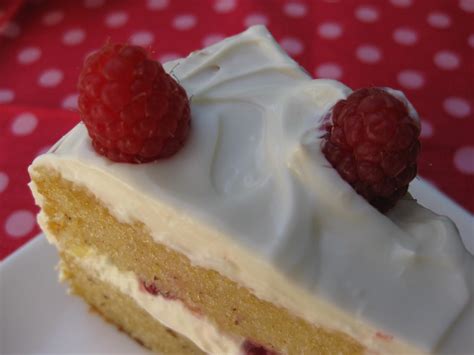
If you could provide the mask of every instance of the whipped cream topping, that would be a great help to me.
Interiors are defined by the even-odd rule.
[[[205,49],[192,53],[189,57],[166,64],[165,68],[182,84],[191,99],[192,117],[192,133],[184,148],[171,159],[140,165],[117,164],[94,153],[84,125],[80,124],[52,148],[50,152],[36,159],[30,172],[37,166],[48,166],[56,169],[67,179],[87,187],[122,221],[142,220],[155,239],[185,254],[197,265],[211,268],[249,288],[259,297],[282,306],[311,322],[347,332],[371,349],[394,351],[465,351],[474,347],[470,331],[474,326],[472,269],[474,259],[464,248],[455,226],[449,219],[435,215],[407,196],[387,215],[381,215],[343,181],[322,155],[317,127],[328,109],[352,91],[339,82],[328,80],[313,80],[283,52],[264,27],[257,26]],[[376,335],[378,331],[393,337],[392,342]]]

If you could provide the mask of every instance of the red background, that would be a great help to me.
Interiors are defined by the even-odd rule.
[[[261,23],[266,25],[286,50],[314,76],[336,78],[355,88],[372,85],[392,87],[402,89],[418,110],[422,120],[422,154],[419,167],[420,174],[468,210],[474,212],[473,178],[474,170],[474,103],[472,86],[474,75],[474,1],[414,0],[307,0],[195,0],[106,0],[34,1],[2,0],[0,4],[0,260],[38,233],[34,220],[36,209],[27,186],[28,179],[26,168],[36,155],[45,150],[79,121],[76,106],[76,82],[84,57],[91,51],[100,47],[106,40],[130,42],[148,47],[159,61],[183,56],[228,35],[236,34],[252,24]]]

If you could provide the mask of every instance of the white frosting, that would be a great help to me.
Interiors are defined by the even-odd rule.
[[[184,86],[192,102],[192,133],[184,148],[171,159],[142,165],[117,164],[97,155],[92,148],[84,126],[80,124],[52,148],[51,152],[36,159],[32,167],[48,166],[56,169],[67,179],[84,185],[106,204],[117,218],[124,221],[140,220],[147,226],[155,239],[187,255],[195,264],[211,268],[251,289],[259,297],[280,305],[309,321],[347,332],[371,349],[398,352],[416,350],[465,351],[474,347],[470,330],[474,325],[472,272],[473,258],[465,249],[452,222],[425,209],[409,198],[400,202],[387,216],[382,215],[351,189],[321,155],[317,127],[327,109],[350,92],[343,84],[329,80],[312,80],[282,51],[264,27],[253,27],[245,32],[165,66]],[[391,342],[374,335],[377,331],[394,336]]]
[[[191,311],[179,300],[169,300],[160,295],[152,295],[142,290],[140,284],[136,275],[131,272],[122,272],[104,256],[89,255],[75,260],[90,273],[101,280],[110,284],[126,295],[130,297],[151,316],[167,327],[179,333],[194,342],[200,349],[209,354],[223,354],[236,355],[241,354],[241,349],[242,339],[236,339],[222,333],[208,320],[204,316],[195,314]]]

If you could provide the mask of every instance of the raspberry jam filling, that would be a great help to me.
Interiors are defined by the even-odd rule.
[[[176,296],[169,292],[165,292],[160,289],[157,284],[157,278],[155,277],[153,281],[148,281],[140,279],[139,281],[140,287],[141,290],[150,294],[154,296],[161,296],[169,300],[174,300],[178,299]]]
[[[245,355],[278,355],[278,353],[265,347],[264,346],[247,339],[242,345],[242,350]]]

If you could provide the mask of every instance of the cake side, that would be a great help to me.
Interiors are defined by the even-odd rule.
[[[139,280],[153,280],[161,270],[153,267],[167,258],[155,250],[156,241],[152,240],[147,227],[133,225],[132,230],[127,233],[122,228],[125,224],[113,217],[91,193],[83,188],[60,178],[57,171],[39,168],[33,173],[33,183],[36,196],[41,196],[42,206],[41,221],[42,229],[46,231],[49,240],[55,243],[59,249],[70,254],[79,260],[89,255],[90,260],[94,261],[94,250],[99,251],[104,257],[114,253],[113,264],[121,265],[123,270],[133,270]],[[229,324],[247,326],[245,319],[250,315],[255,315],[249,321],[257,322],[254,328],[250,328],[247,333],[239,334],[238,338],[250,337],[259,344],[278,344],[278,339],[283,340],[287,346],[287,338],[297,342],[298,346],[288,353],[300,353],[306,339],[320,339],[321,335],[308,334],[292,322],[296,315],[307,321],[309,312],[312,322],[305,326],[311,328],[311,324],[320,326],[324,329],[322,339],[316,342],[317,346],[309,348],[311,353],[315,349],[332,349],[327,353],[334,353],[335,349],[344,349],[340,341],[334,341],[333,337],[328,337],[326,333],[332,334],[335,330],[348,333],[356,339],[348,342],[356,347],[363,346],[374,351],[380,351],[384,353],[421,353],[421,350],[408,346],[380,329],[370,327],[354,320],[350,315],[342,315],[339,310],[333,309],[329,314],[330,319],[316,316],[327,314],[333,307],[312,297],[308,300],[297,286],[289,282],[283,286],[286,290],[290,290],[294,293],[286,296],[294,302],[289,308],[292,312],[289,320],[284,317],[282,323],[291,326],[278,333],[275,342],[268,343],[268,339],[273,339],[268,334],[273,334],[277,316],[266,308],[263,312],[234,306],[253,304],[238,291],[242,287],[237,284],[237,289],[218,295],[213,291],[223,288],[217,284],[212,284],[202,289],[190,289],[186,287],[192,281],[200,278],[186,268],[183,276],[188,278],[187,282],[175,282],[176,272],[182,266],[178,260],[186,257],[182,255],[179,259],[168,259],[169,274],[160,279],[165,280],[174,280],[170,283],[157,284],[156,288],[169,295],[176,295],[183,291],[189,293],[188,305],[193,312],[202,307],[205,315],[212,314],[219,329],[228,329]],[[144,254],[138,255],[132,253],[130,258],[141,261],[149,259],[148,262],[132,267],[124,261],[123,251],[137,249],[136,233],[146,235],[148,239]],[[235,295],[234,303],[220,305],[214,310],[214,314],[197,302],[196,298],[207,297],[212,304],[215,299],[223,300],[228,299],[228,294]],[[240,309],[239,313],[231,312],[230,318],[223,320],[222,309],[235,309]],[[260,334],[265,325],[271,324],[271,330],[265,336],[255,339],[254,334]],[[162,225],[161,230],[165,233],[177,233]],[[355,347],[349,347],[344,353],[355,353]],[[84,206],[94,207],[91,212],[84,211]],[[324,344],[328,342],[338,346],[334,349]],[[199,234],[203,231],[194,227],[193,234]],[[78,191],[84,194],[78,199],[74,197]],[[282,311],[277,302],[277,314]],[[340,328],[332,328],[335,321]],[[164,255],[169,255],[173,250],[167,250]],[[74,208],[70,208],[71,203],[77,204]],[[267,293],[262,299],[269,299]],[[203,280],[199,285],[207,285]],[[306,314],[300,315],[302,308]],[[179,333],[182,329],[173,329]],[[74,225],[78,222],[79,228]]]
[[[32,178],[44,200],[42,227],[67,260],[69,264],[79,265],[91,276],[110,284],[132,299],[150,315],[178,333],[189,338],[203,350],[210,353],[239,353],[246,343],[262,346],[281,354],[315,353],[330,354],[336,352],[347,354],[361,353],[363,346],[349,336],[328,327],[311,324],[280,307],[255,297],[249,290],[211,270],[195,266],[184,256],[154,241],[147,230],[141,223],[127,224],[119,222],[85,189],[60,178],[54,171],[43,170]],[[185,312],[171,308],[173,301],[183,305]],[[171,318],[166,318],[159,303],[165,303]],[[186,312],[196,320],[182,321]],[[189,323],[195,322],[198,326],[191,329]],[[172,317],[182,322],[176,323]],[[218,338],[212,337],[213,332]]]

